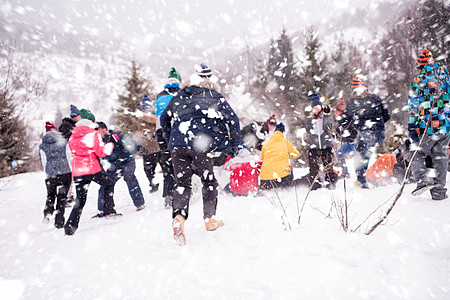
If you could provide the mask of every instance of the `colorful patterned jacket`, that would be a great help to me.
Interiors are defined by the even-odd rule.
[[[449,102],[450,86],[450,80],[447,68],[441,66],[437,63],[433,63],[424,66],[420,74],[411,82],[408,101],[409,109],[409,116],[408,129],[419,136],[423,135],[431,112],[431,119],[429,127],[427,131],[427,135],[450,135],[450,106]]]

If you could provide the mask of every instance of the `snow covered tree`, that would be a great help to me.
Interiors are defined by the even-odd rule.
[[[302,92],[302,98],[305,102],[308,98],[308,92],[314,90],[318,92],[322,95],[326,95],[327,93],[326,88],[329,81],[328,77],[329,75],[327,69],[327,60],[325,56],[321,54],[321,43],[320,43],[317,30],[310,26],[305,33],[305,57],[302,62],[304,66],[301,71],[300,76],[301,82],[300,89]]]
[[[354,77],[356,76],[358,68],[362,65],[362,58],[355,46],[345,41],[341,38],[338,42],[336,52],[331,55],[332,59],[332,62],[329,67],[330,73],[329,80],[330,100],[333,100],[332,106],[334,106],[341,96],[348,101],[351,94],[351,84]]]
[[[119,95],[118,98],[120,106],[119,107],[114,115],[114,118],[117,124],[125,134],[132,134],[138,130],[138,118],[136,117],[136,113],[140,108],[141,103],[140,102],[144,94],[148,94],[152,99],[154,96],[152,91],[153,89],[150,77],[147,80],[142,74],[142,67],[134,59],[131,61],[130,74],[126,81],[124,93]]]
[[[283,28],[277,40],[271,40],[270,47],[267,59],[261,61],[256,68],[256,79],[253,83],[253,87],[260,90],[259,99],[270,107],[275,114],[285,114],[289,117],[294,116],[293,112],[298,102],[298,86],[299,82],[292,44],[292,40],[288,35],[285,28]]]
[[[29,171],[32,160],[37,158],[31,153],[33,137],[30,136],[29,129],[23,118],[23,114],[26,110],[26,108],[45,92],[46,83],[40,80],[32,71],[22,58],[15,54],[14,50],[10,50],[6,49],[1,52],[0,63],[3,71],[0,77],[0,178],[16,173]]]

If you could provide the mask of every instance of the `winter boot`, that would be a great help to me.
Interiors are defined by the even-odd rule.
[[[158,191],[159,187],[159,183],[155,184],[151,183],[150,186],[151,190],[150,188],[150,193],[154,193],[154,192]]]
[[[185,218],[183,217],[184,216],[178,215],[173,219],[172,226],[174,233],[174,239],[176,243],[180,246],[184,246],[186,244],[186,240],[184,230],[184,226]]]
[[[138,211],[143,210],[145,207],[145,205],[143,204],[136,207],[137,212]]]
[[[49,224],[50,220],[51,214],[46,214],[43,219],[42,222],[44,224]]]
[[[362,189],[370,189],[369,185],[366,183],[360,183],[357,179],[355,182],[355,185],[361,188]]]
[[[205,221],[205,226],[207,231],[213,231],[220,227],[224,225],[224,222],[221,220],[216,220],[212,218],[206,218]]]
[[[124,216],[120,213],[114,212],[106,215],[104,215],[104,218],[109,219],[113,219]]]
[[[414,196],[417,196],[423,194],[423,193],[436,187],[436,185],[432,184],[425,184],[427,185],[417,186],[415,190],[413,190],[411,194]]]

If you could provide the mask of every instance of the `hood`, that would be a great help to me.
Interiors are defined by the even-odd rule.
[[[59,132],[58,132],[54,130],[45,134],[43,138],[42,142],[46,144],[53,144],[64,139]]]
[[[195,87],[198,88],[203,89],[207,89],[220,93],[221,89],[219,85],[215,82],[211,81],[211,78],[204,78],[199,76],[195,74],[194,74],[189,78],[187,79],[181,84],[180,89],[186,89],[187,94],[188,93],[194,93],[196,92],[191,92],[188,90],[195,91]]]
[[[275,142],[284,140],[284,134],[280,131],[275,131],[270,139],[271,140]]]
[[[88,133],[93,131],[94,128],[95,130],[95,124],[89,120],[85,119],[83,119],[78,122],[77,122],[75,127],[72,133],[72,137],[77,138],[78,138]]]

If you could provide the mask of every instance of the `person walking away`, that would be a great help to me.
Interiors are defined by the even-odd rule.
[[[138,130],[134,136],[133,134],[133,139],[143,144],[143,146],[148,150],[147,154],[143,155],[143,161],[144,171],[149,181],[150,189],[150,193],[158,191],[159,183],[154,183],[154,179],[156,174],[155,170],[159,162],[161,166],[161,154],[157,139],[156,138],[156,126],[157,118],[155,114],[151,100],[148,95],[144,95],[141,101],[141,109],[143,113],[139,115]]]
[[[343,125],[344,129],[352,123],[357,132],[354,159],[355,169],[357,177],[356,184],[365,190],[369,188],[365,175],[369,162],[369,160],[373,152],[374,148],[378,147],[385,140],[385,124],[390,118],[390,114],[386,105],[378,95],[370,93],[364,84],[362,76],[356,76],[352,83],[352,94],[345,112],[346,116],[346,120]]]
[[[78,228],[81,215],[86,202],[89,185],[93,181],[97,183],[104,188],[105,192],[104,201],[104,216],[109,217],[122,216],[115,211],[113,198],[114,192],[114,185],[111,179],[101,167],[98,159],[112,153],[114,145],[112,143],[104,144],[100,134],[95,129],[95,116],[88,110],[83,109],[80,111],[81,119],[76,125],[70,138],[68,143],[73,157],[72,166],[72,174],[74,178],[77,199],[69,217],[64,227],[66,235],[73,235]]]
[[[108,162],[105,165],[106,172],[111,179],[114,187],[118,179],[123,178],[127,185],[131,197],[137,211],[139,211],[145,208],[145,201],[138,181],[135,175],[135,170],[136,166],[133,152],[139,151],[140,153],[145,154],[147,150],[143,146],[123,133],[121,132],[114,133],[110,131],[109,133],[105,122],[98,122],[98,131],[105,143],[110,142],[114,142],[114,148],[111,154],[103,157],[102,161]],[[104,205],[105,189],[100,187],[98,195],[98,212],[97,217],[103,217]]]
[[[260,176],[260,190],[266,190],[281,187],[289,187],[293,185],[293,176],[291,167],[289,162],[289,158],[297,159],[300,155],[299,151],[291,144],[291,142],[284,137],[285,127],[283,123],[279,123],[276,128],[273,134],[266,143],[262,146],[262,150],[261,154],[262,162]]]
[[[213,171],[214,161],[212,152],[224,152],[234,157],[237,152],[241,137],[240,132],[239,119],[220,91],[220,86],[216,83],[217,78],[212,76],[212,70],[204,64],[197,67],[197,73],[191,76],[182,86],[177,95],[173,97],[160,117],[160,124],[164,135],[168,140],[168,146],[171,152],[172,162],[177,186],[177,190],[174,194],[172,213],[173,220],[172,225],[175,241],[180,245],[184,245],[186,241],[184,230],[184,224],[189,215],[189,201],[192,189],[191,182],[194,167],[197,173],[201,175],[203,203],[203,214],[206,230],[212,231],[223,225],[223,221],[215,219],[217,204],[217,188],[218,184]]]
[[[432,54],[428,49],[424,49],[417,61],[417,68],[418,74],[415,79],[411,82],[408,102],[409,110],[409,120],[408,125],[409,135],[416,146],[420,144],[420,140],[423,136],[424,141],[418,152],[415,160],[413,163],[413,171],[414,177],[417,181],[417,188],[411,193],[414,195],[419,195],[430,189],[432,200],[442,200],[448,198],[446,186],[446,179],[448,163],[448,148],[450,137],[450,128],[448,125],[450,113],[449,99],[450,89],[450,82],[448,70],[444,67],[434,61]],[[432,179],[428,174],[426,164],[426,158],[428,154],[430,156],[436,173]],[[429,125],[425,133],[427,124]]]
[[[178,92],[182,78],[175,68],[172,67],[168,76],[168,80],[164,86],[164,90],[157,95],[155,101],[155,113],[157,117],[156,126],[156,135],[160,151],[160,163],[163,173],[164,180],[163,193],[166,208],[172,208],[173,195],[176,188],[176,183],[173,169],[172,160],[166,139],[163,136],[163,132],[160,123],[160,117],[170,101]]]
[[[65,222],[64,214],[65,212],[65,204],[69,187],[71,183],[72,176],[71,169],[71,161],[72,157],[66,141],[60,132],[57,132],[55,126],[50,122],[45,123],[46,132],[39,147],[39,154],[42,165],[47,176],[45,180],[47,191],[47,196],[44,211],[43,223],[49,223],[50,219],[49,218],[55,211],[55,221],[54,226],[59,229],[63,227]],[[55,207],[55,198],[56,200],[56,210]]]

